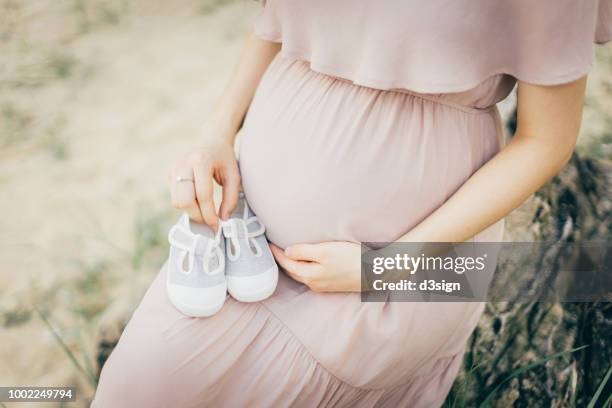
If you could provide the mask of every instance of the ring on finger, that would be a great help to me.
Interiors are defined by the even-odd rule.
[[[175,180],[177,183],[186,182],[194,182],[194,179],[189,177],[177,176]]]

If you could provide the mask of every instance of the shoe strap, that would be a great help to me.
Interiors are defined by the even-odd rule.
[[[224,257],[220,247],[220,241],[221,229],[218,230],[214,239],[208,239],[200,234],[195,234],[187,228],[181,225],[175,225],[169,230],[168,239],[170,245],[180,251],[179,260],[180,270],[186,274],[192,273],[195,263],[195,259],[196,255],[202,255],[203,259],[203,271],[210,276],[216,275],[223,272],[224,268]],[[218,258],[219,266],[213,271],[210,270],[209,266],[214,257]],[[184,263],[187,257],[188,263],[188,270],[183,269]]]
[[[260,256],[263,252],[261,247],[255,238],[264,234],[265,232],[265,227],[256,216],[252,216],[245,219],[236,218],[232,218],[226,221],[222,221],[221,227],[224,237],[230,241],[227,252],[230,259],[235,260],[239,258],[241,250],[241,245],[240,241],[244,241],[249,250],[256,256]],[[248,230],[251,225],[256,225],[256,229]]]

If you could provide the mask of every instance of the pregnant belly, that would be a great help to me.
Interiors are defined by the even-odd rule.
[[[269,240],[282,247],[297,243],[337,240],[385,242],[397,239],[439,206],[477,169],[498,151],[498,119],[493,111],[478,113],[468,112],[409,93],[377,90],[362,87],[311,71],[305,63],[277,58],[266,72],[251,106],[242,131],[239,156],[244,190],[252,208],[266,226]]]

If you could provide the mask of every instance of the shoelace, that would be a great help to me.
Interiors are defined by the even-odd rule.
[[[195,258],[197,249],[202,239],[207,237],[193,233],[188,229],[181,225],[176,225],[169,231],[169,241],[172,246],[182,251],[179,261],[180,269],[183,273],[188,274],[192,272],[195,265]],[[222,229],[218,228],[214,238],[207,243],[203,256],[203,270],[208,276],[213,276],[223,272],[223,267],[218,267],[216,271],[209,271],[209,265],[215,255],[219,262],[223,262],[223,253],[220,247],[221,233]],[[190,239],[190,243],[186,244],[178,240],[176,236],[179,232]],[[188,257],[188,269],[184,270],[184,265],[185,257]]]
[[[240,256],[241,248],[238,231],[242,229],[243,236],[249,244],[248,247],[255,256],[259,256],[263,253],[262,249],[255,238],[265,233],[265,227],[259,220],[257,216],[248,217],[249,208],[246,202],[244,202],[243,217],[241,218],[232,218],[225,221],[221,221],[221,230],[223,231],[223,235],[230,240],[230,246],[227,252],[228,258],[235,260]],[[260,227],[252,231],[249,231],[249,226],[256,223]]]

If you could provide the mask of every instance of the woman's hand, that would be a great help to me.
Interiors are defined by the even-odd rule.
[[[315,292],[359,292],[361,288],[361,247],[356,243],[335,241],[316,244],[300,244],[287,247],[284,251],[275,245],[271,244],[273,254],[279,264],[293,279],[306,285]]]
[[[194,222],[206,223],[215,229],[219,226],[213,198],[213,178],[223,187],[223,195],[219,213],[222,218],[228,218],[238,202],[240,186],[240,177],[233,147],[235,136],[241,125],[262,75],[280,49],[280,43],[268,42],[251,33],[248,39],[239,62],[221,98],[211,115],[212,120],[205,127],[203,137],[199,146],[177,162],[171,174],[171,193],[173,206],[186,212]],[[177,181],[179,177],[184,181]]]
[[[216,229],[219,225],[213,197],[213,179],[222,186],[222,202],[219,211],[221,218],[228,218],[238,201],[240,188],[240,176],[233,146],[234,132],[224,130],[213,124],[205,125],[201,144],[195,149],[177,162],[171,173],[171,198],[173,206],[186,212],[193,221],[200,223],[205,223]],[[179,181],[180,177],[184,181]]]

